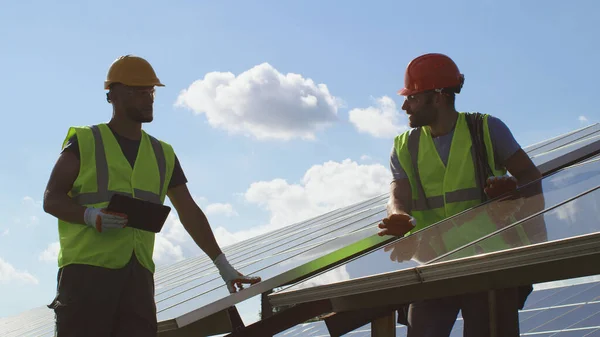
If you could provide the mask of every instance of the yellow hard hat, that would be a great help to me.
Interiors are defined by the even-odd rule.
[[[104,88],[109,89],[110,85],[114,83],[121,83],[130,86],[164,86],[157,77],[155,72],[149,62],[140,57],[131,55],[125,55],[116,59],[111,65],[108,72],[107,77],[104,83]]]

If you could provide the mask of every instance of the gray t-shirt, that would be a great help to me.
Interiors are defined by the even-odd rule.
[[[489,130],[493,145],[496,167],[504,167],[506,160],[520,149],[520,145],[513,136],[509,128],[498,118],[489,115],[488,122]],[[447,134],[433,139],[437,151],[444,164],[447,165],[448,156],[454,130]],[[390,161],[390,168],[393,176],[393,180],[398,180],[408,178],[399,161],[396,152],[392,146]]]

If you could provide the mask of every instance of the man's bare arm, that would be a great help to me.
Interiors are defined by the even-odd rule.
[[[542,211],[545,207],[545,199],[543,194],[542,181],[542,174],[529,157],[521,148],[506,161],[505,165],[507,169],[517,180],[519,187],[531,183],[531,184],[521,189],[520,195],[526,199],[525,204],[521,209],[522,216],[527,216]],[[543,217],[535,217],[524,223],[522,227],[531,241],[535,243],[543,242],[547,241],[547,231],[545,222]]]
[[[387,210],[388,216],[394,214],[405,214],[410,215],[411,211],[411,203],[412,197],[410,184],[409,179],[402,179],[400,180],[394,180],[390,185],[390,197],[387,206]]]
[[[517,180],[519,186],[521,186],[536,180],[542,177],[542,174],[532,161],[528,155],[521,149],[514,154],[509,158],[506,161],[505,165],[507,169]]]
[[[176,210],[183,225],[186,230],[198,246],[213,260],[222,252],[217,243],[207,218],[203,212],[193,199],[189,192],[186,183],[172,188],[168,192],[168,196]]]
[[[72,153],[65,151],[59,157],[52,171],[44,193],[43,208],[45,212],[50,214],[61,220],[72,223],[85,224],[84,217],[85,207],[78,204],[71,199],[68,195],[79,173],[80,163],[77,157]]]

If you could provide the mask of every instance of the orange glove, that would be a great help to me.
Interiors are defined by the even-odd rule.
[[[517,187],[517,181],[514,177],[508,176],[496,177],[495,176],[487,178],[485,189],[484,187],[484,192],[492,199],[511,191],[515,190]]]
[[[383,219],[381,223],[377,226],[382,229],[384,229],[377,234],[380,236],[386,235],[403,236],[411,230],[416,226],[416,221],[412,216],[405,214],[393,214]]]

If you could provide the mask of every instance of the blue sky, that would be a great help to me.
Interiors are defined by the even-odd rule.
[[[578,1],[576,6],[557,1],[493,1],[442,2],[359,1],[297,2],[274,1],[225,3],[118,1],[75,1],[56,3],[37,1],[4,1],[0,13],[1,91],[5,119],[1,140],[4,145],[4,165],[0,165],[0,208],[4,215],[0,223],[0,316],[12,315],[52,300],[56,278],[55,243],[58,239],[55,220],[40,209],[44,188],[69,126],[108,122],[112,109],[104,99],[103,82],[110,63],[120,55],[136,54],[149,60],[166,87],[157,89],[155,121],[144,129],[174,146],[189,181],[190,189],[208,215],[221,243],[225,244],[387,191],[389,181],[388,160],[395,130],[402,130],[406,121],[396,91],[402,87],[405,67],[412,58],[427,52],[443,52],[454,59],[467,79],[457,102],[458,110],[487,112],[503,119],[524,146],[598,121],[596,82],[599,77],[596,16],[598,5],[591,1]],[[159,265],[198,254],[176,220],[172,218],[160,240]],[[184,94],[189,106],[176,106],[181,92],[210,73],[214,73]],[[244,90],[250,82],[277,78],[282,80]],[[214,83],[225,85],[225,95],[214,97]],[[300,96],[311,98],[303,106]],[[297,74],[300,78],[284,77],[289,73]]]

